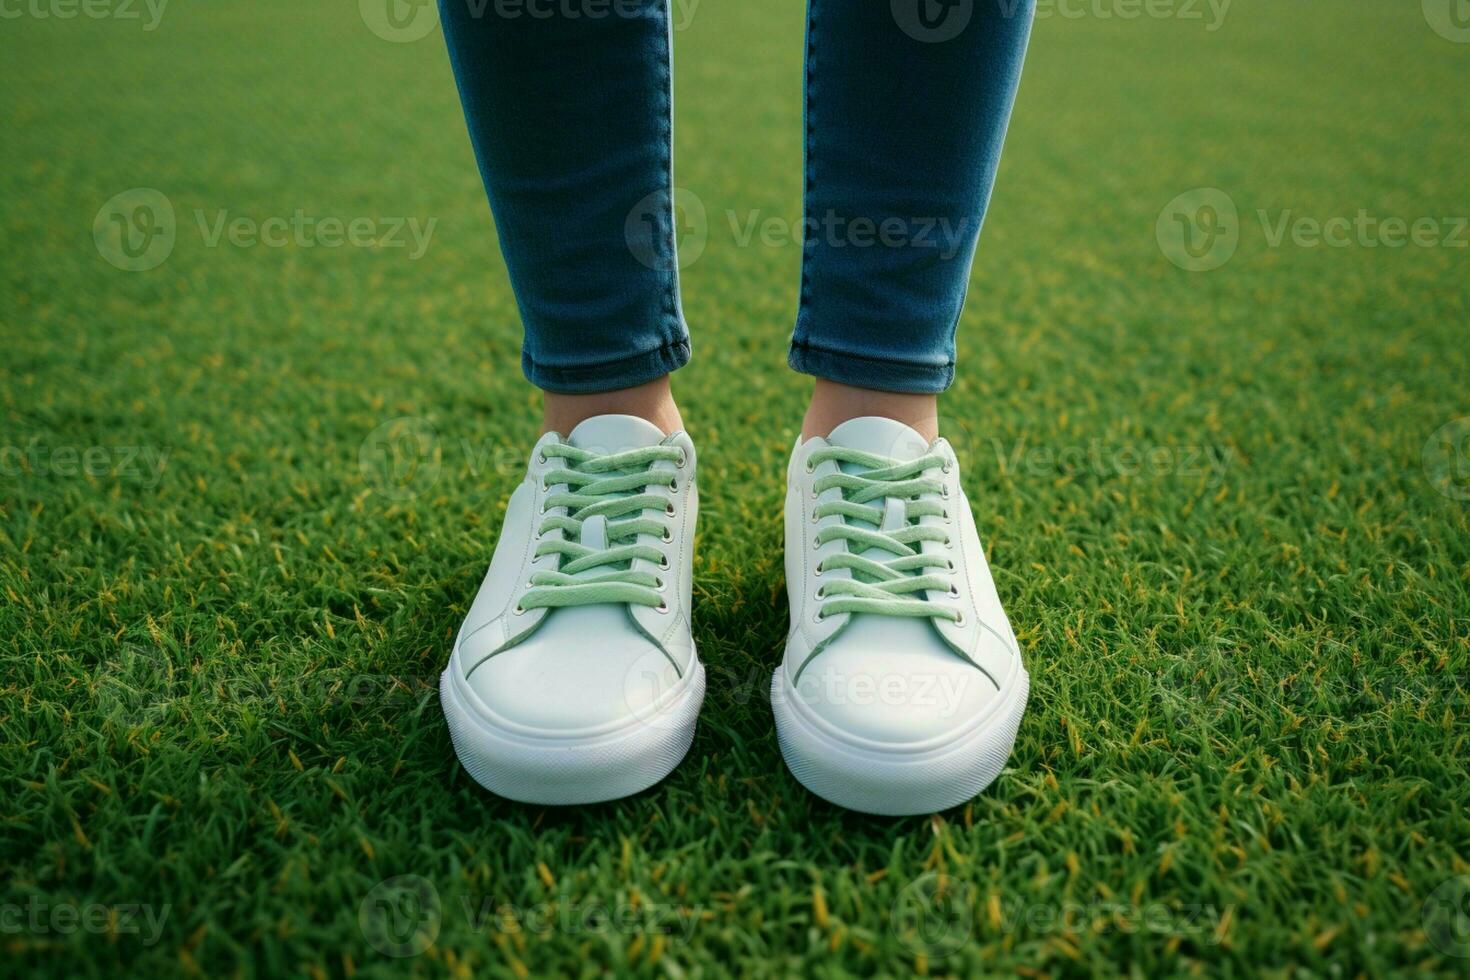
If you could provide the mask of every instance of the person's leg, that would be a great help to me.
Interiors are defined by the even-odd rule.
[[[789,358],[792,368],[827,381],[817,384],[803,435],[824,435],[843,420],[868,414],[899,418],[932,438],[936,421],[935,397],[954,379],[955,330],[965,296],[973,253],[993,184],[1031,24],[1034,0],[901,0],[867,3],[809,0],[806,56],[804,252],[799,307]],[[917,396],[889,399],[873,391]]]
[[[793,367],[818,379],[789,467],[785,514],[786,573],[791,620],[783,661],[773,677],[772,698],[780,748],[794,776],[819,796],[853,809],[882,814],[922,814],[961,804],[996,779],[1010,754],[1030,687],[1015,636],[1000,603],[965,493],[954,449],[938,434],[937,395],[953,380],[955,331],[1029,32],[1030,0],[809,0],[806,94],[806,233],[800,306],[789,359]]]
[[[641,415],[670,433],[681,428],[665,376],[688,361],[690,350],[679,297],[672,217],[670,28],[667,0],[621,0],[596,17],[555,4],[518,5],[441,0],[441,18],[473,143],[524,326],[523,371],[545,393],[546,429],[567,432],[585,417],[615,411]]]
[[[544,393],[543,434],[529,450],[526,470],[507,503],[499,540],[441,679],[441,702],[459,761],[477,781],[501,796],[541,804],[590,803],[636,793],[668,775],[691,745],[705,684],[689,626],[697,500],[695,451],[669,395],[668,373],[688,360],[689,346],[679,302],[671,209],[669,24],[667,0],[620,0],[597,11],[557,3],[442,0],[442,18],[473,141],[525,329],[523,371]]]

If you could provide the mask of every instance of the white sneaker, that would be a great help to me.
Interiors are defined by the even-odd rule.
[[[565,439],[552,432],[537,440],[524,481],[512,494],[492,562],[458,636],[441,682],[441,700],[457,755],[470,775],[497,795],[536,804],[583,804],[624,797],[664,779],[689,750],[706,679],[691,638],[689,616],[697,500],[694,445],[684,432],[666,437],[652,424],[635,416],[607,415],[585,420]]]
[[[792,621],[783,662],[773,677],[772,700],[781,752],[795,777],[815,794],[846,808],[883,815],[929,814],[965,802],[995,780],[1010,754],[1030,686],[1013,632],[1000,605],[949,443],[942,438],[929,445],[917,432],[892,419],[869,417],[846,421],[825,439],[798,440],[789,466],[785,514],[786,574]]]

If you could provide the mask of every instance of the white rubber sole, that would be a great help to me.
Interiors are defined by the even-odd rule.
[[[685,756],[692,741],[705,689],[705,671],[698,659],[692,672],[652,714],[635,718],[614,731],[583,738],[535,736],[505,730],[471,707],[477,701],[457,668],[458,651],[440,679],[441,704],[460,764],[478,783],[495,794],[519,802],[543,805],[571,805],[597,803],[626,797],[653,786],[667,776]]]
[[[785,680],[785,668],[778,668],[772,679],[772,703],[781,753],[795,778],[818,797],[851,810],[885,816],[919,815],[942,811],[970,800],[995,780],[1009,759],[1028,697],[1029,677],[1024,670],[1008,688],[1004,699],[992,707],[978,724],[959,733],[949,743],[921,751],[887,750],[851,743],[821,729],[803,708],[794,689]]]

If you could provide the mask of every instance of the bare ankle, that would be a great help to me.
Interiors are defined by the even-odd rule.
[[[683,422],[671,391],[669,377],[665,375],[652,381],[632,387],[587,394],[565,394],[543,391],[543,433],[553,431],[565,435],[587,418],[608,414],[630,415],[645,419],[656,426],[667,435],[683,430]]]
[[[937,395],[888,392],[851,386],[818,378],[803,423],[802,440],[818,436],[825,437],[841,423],[853,418],[875,416],[893,419],[909,426],[930,442],[938,437]]]

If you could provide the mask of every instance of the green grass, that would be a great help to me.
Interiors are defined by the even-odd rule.
[[[801,5],[767,0],[701,4],[677,39],[677,176],[707,207],[709,247],[684,275],[696,360],[675,379],[705,472],[694,626],[711,685],[692,752],[666,783],[631,800],[562,812],[492,799],[455,765],[433,685],[485,566],[535,424],[535,399],[518,374],[518,325],[438,34],[390,44],[366,30],[353,3],[171,4],[154,32],[135,21],[19,18],[0,25],[7,80],[0,148],[0,448],[0,943],[6,971],[64,976],[263,973],[720,974],[724,972],[1347,975],[1467,971],[1438,899],[1470,884],[1470,502],[1436,490],[1435,430],[1470,411],[1470,251],[1448,247],[1272,247],[1258,216],[1442,218],[1470,213],[1470,143],[1462,103],[1470,50],[1431,31],[1416,0],[1237,0],[1216,32],[1200,21],[1050,17],[1039,22],[961,331],[961,376],[941,408],[1034,682],[1009,770],[972,804],[930,818],[874,820],[815,800],[783,768],[765,691],[787,624],[780,555],[781,472],[808,385],[784,368],[800,248],[737,243],[730,222],[799,216]],[[415,262],[401,249],[206,246],[194,215],[292,216],[437,218],[429,250]],[[1222,269],[1190,274],[1161,254],[1154,223],[1167,201],[1198,186],[1222,188],[1240,209],[1240,249]],[[121,272],[93,246],[93,216],[113,194],[141,185],[165,193],[178,215],[177,245],[159,269]],[[419,875],[438,897],[435,943],[413,959],[375,949],[376,884]],[[436,447],[416,472],[372,466],[377,427],[398,418]]]

